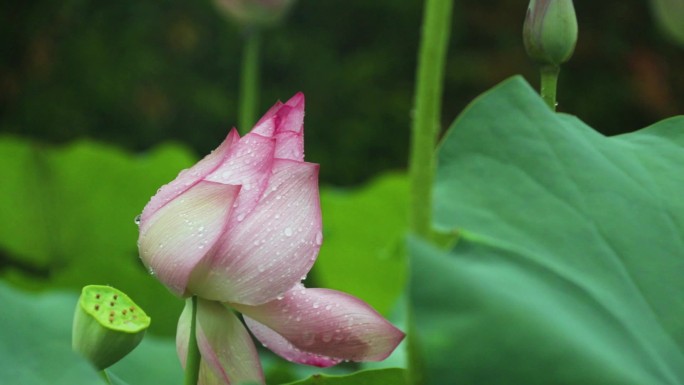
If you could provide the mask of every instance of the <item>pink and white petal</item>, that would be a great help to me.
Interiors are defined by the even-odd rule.
[[[192,272],[195,268],[209,252],[224,232],[234,202],[241,187],[202,181],[196,184],[160,209],[145,222],[141,223],[138,244],[140,256],[146,267],[177,296],[184,296]]]
[[[225,234],[211,266],[203,280],[193,287],[193,291],[204,298],[221,301],[256,305],[267,302],[290,289],[306,275],[315,261],[322,241],[321,224],[321,215],[317,177],[319,165],[276,159],[273,166],[273,174],[262,198],[251,214]]]
[[[171,201],[183,193],[206,176],[212,172],[222,163],[232,147],[239,139],[239,135],[235,129],[232,129],[220,146],[190,168],[182,171],[179,174],[173,181],[161,187],[144,208],[140,218],[140,223],[142,227],[154,213]]]
[[[233,146],[224,163],[205,178],[206,180],[224,184],[237,185],[242,185],[240,193],[231,217],[230,227],[243,220],[256,206],[270,178],[275,146],[275,139],[251,133],[240,139],[238,143]]]
[[[255,125],[251,132],[264,136],[270,137],[274,135],[275,129],[275,124],[276,120],[275,117],[277,113],[284,104],[282,102],[278,101],[265,113]]]
[[[243,316],[246,324],[253,334],[264,346],[285,359],[292,362],[320,367],[329,367],[338,364],[342,360],[311,353],[298,349],[283,337],[279,334],[266,326],[246,316]]]
[[[227,385],[245,382],[264,384],[265,380],[257,351],[248,332],[234,313],[219,303],[198,299],[196,337],[201,356],[199,379],[199,385]],[[187,351],[189,336],[191,312],[191,300],[187,300],[186,305],[180,317],[176,337],[177,352],[184,368],[186,364]]]
[[[289,131],[299,133],[303,133],[303,125],[305,105],[304,93],[299,92],[288,100],[282,108],[278,111],[277,115],[279,119],[277,122],[276,133],[285,131]]]
[[[345,360],[360,361],[379,361],[388,357],[401,341],[405,335],[364,302],[359,299],[342,292],[326,289],[306,289],[301,285],[297,285],[281,298],[258,306],[250,306],[238,304],[230,304],[237,310],[273,330],[298,349],[312,354]]]
[[[283,131],[276,134],[276,139],[275,158],[284,159],[289,159],[297,161],[304,161],[304,149],[303,134],[290,131]]]

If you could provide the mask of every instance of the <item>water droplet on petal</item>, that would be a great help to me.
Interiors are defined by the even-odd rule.
[[[321,231],[317,232],[315,239],[316,245],[320,245],[319,246],[322,244],[323,236]]]
[[[240,214],[237,216],[237,220],[240,221],[244,220],[245,216],[244,214]]]
[[[284,229],[284,235],[287,237],[289,237],[293,235],[293,232],[291,228],[289,227],[288,227]]]
[[[312,346],[315,341],[315,336],[313,332],[307,331],[303,333],[302,338],[302,344],[305,346]]]
[[[140,214],[136,216],[135,215],[134,222],[135,224],[139,226],[141,221],[141,216]]]

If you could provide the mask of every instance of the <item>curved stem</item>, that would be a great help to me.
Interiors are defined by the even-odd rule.
[[[557,101],[556,102],[557,88],[557,83],[560,70],[560,67],[556,65],[545,65],[540,68],[541,79],[541,83],[540,92],[541,96],[550,108],[554,111],[556,111]]]
[[[238,126],[240,134],[244,134],[250,131],[255,122],[258,105],[259,75],[260,31],[255,27],[251,27],[245,32],[245,37],[240,80],[239,107],[239,122]]]
[[[196,296],[192,296],[192,306],[191,325],[187,353],[184,385],[197,385],[198,381],[200,362],[201,358],[197,342],[196,333],[197,303],[198,301]]]
[[[412,130],[411,150],[409,162],[409,171],[411,190],[410,216],[409,221],[412,232],[422,237],[431,238],[432,190],[435,168],[435,161],[434,156],[438,135],[440,130],[441,102],[446,54],[449,37],[452,5],[452,0],[427,0],[424,11],[423,26],[418,65],[417,84],[416,84]]]

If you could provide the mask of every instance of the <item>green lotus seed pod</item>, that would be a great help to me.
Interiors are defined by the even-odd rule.
[[[577,40],[578,32],[578,25],[572,0],[530,0],[523,28],[523,40],[528,55],[534,60],[543,65],[552,65],[556,66],[568,60],[573,54]]]
[[[147,328],[150,324],[150,318],[126,294],[110,286],[90,285],[83,288],[77,305],[73,322],[72,337],[72,348],[85,357],[99,370],[107,368],[122,358],[134,349],[141,341]]]

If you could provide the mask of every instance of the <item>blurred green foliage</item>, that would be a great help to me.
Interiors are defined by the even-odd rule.
[[[237,89],[241,51],[241,30],[221,16],[209,0],[188,2],[174,0],[105,2],[81,0],[0,2],[0,131],[32,136],[42,141],[63,142],[84,136],[116,144],[132,150],[142,150],[172,139],[189,145],[198,155],[209,152],[237,120]],[[300,0],[282,25],[266,32],[264,39],[261,110],[301,90],[307,95],[307,158],[320,164],[323,182],[346,184],[361,182],[383,170],[404,168],[406,164],[415,63],[422,8],[421,1]],[[650,17],[648,2],[609,1],[576,3],[580,29],[577,51],[560,75],[559,109],[572,112],[607,133],[627,132],[681,111],[684,100],[684,56],[684,51],[663,38]],[[522,73],[536,85],[537,76],[522,47],[521,30],[527,4],[518,0],[466,0],[456,2],[446,78],[443,123],[447,124],[476,95],[514,73]]]
[[[684,290],[682,254],[684,215],[682,164],[684,160],[684,117],[672,118],[632,133],[606,138],[572,115],[554,114],[521,78],[512,78],[480,97],[455,121],[440,148],[435,197],[435,222],[441,229],[457,229],[462,233],[458,245],[448,252],[414,239],[411,243],[411,296],[415,325],[426,367],[427,384],[684,384]]]

